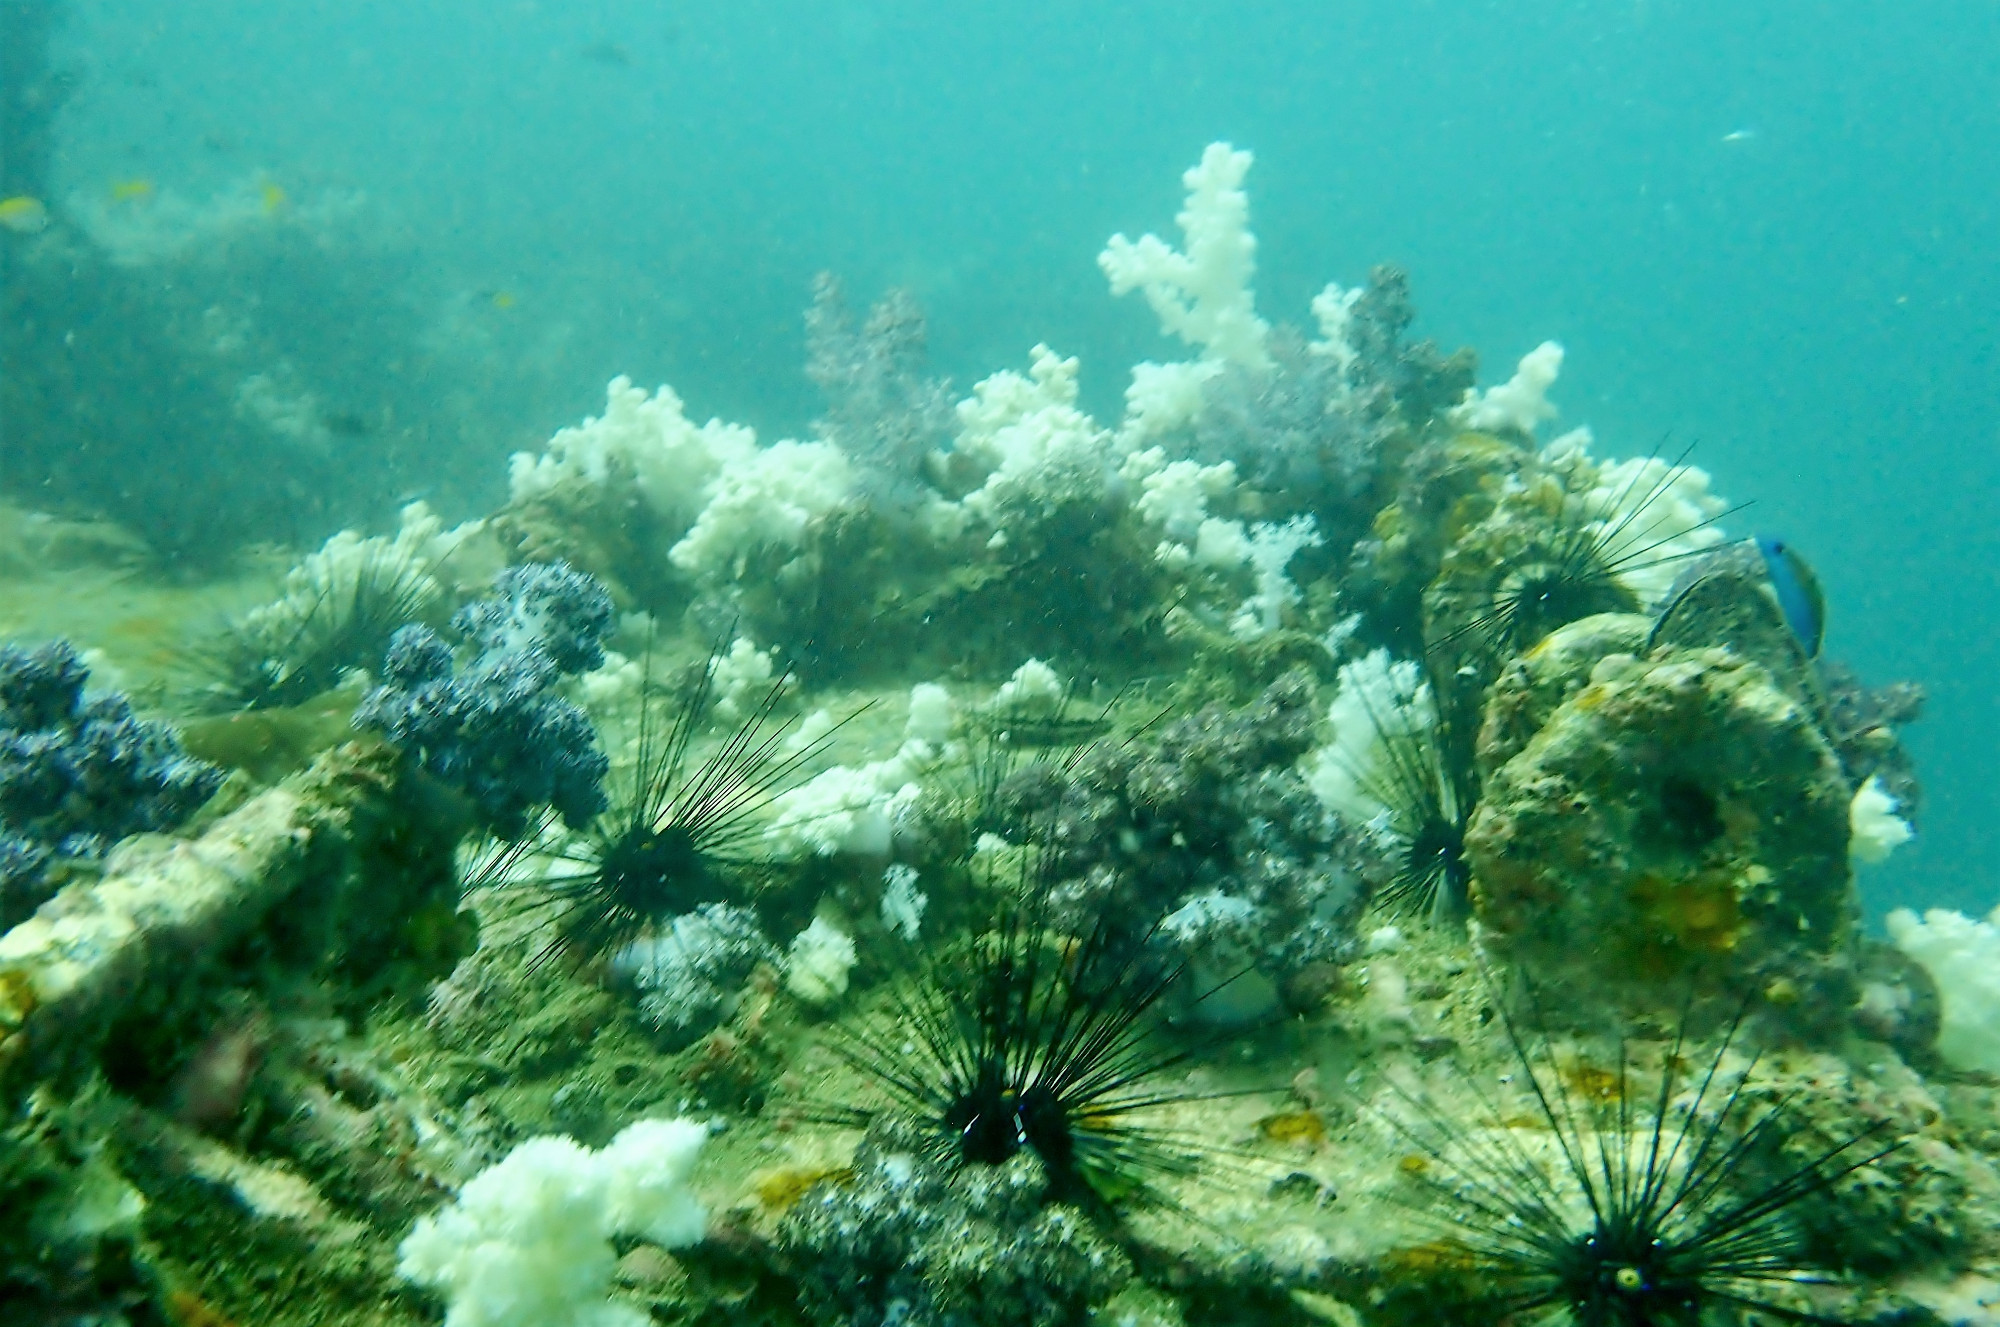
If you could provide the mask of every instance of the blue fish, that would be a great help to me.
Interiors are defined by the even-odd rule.
[[[1817,658],[1823,638],[1825,621],[1824,599],[1815,574],[1801,555],[1781,538],[1759,535],[1753,540],[1763,559],[1768,578],[1787,623],[1809,656]]]

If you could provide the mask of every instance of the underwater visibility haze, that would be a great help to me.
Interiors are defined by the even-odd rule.
[[[2000,665],[1996,321],[2000,300],[2000,8],[1968,0],[1899,7],[1658,0],[1559,4],[803,3],[0,0],[0,1321],[47,1327],[615,1327],[718,1321],[867,1327],[2000,1324]]]

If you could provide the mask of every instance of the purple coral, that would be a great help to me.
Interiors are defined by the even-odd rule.
[[[170,725],[138,719],[123,694],[84,694],[89,669],[67,641],[56,641],[36,648],[0,647],[0,928],[22,919],[52,891],[50,870],[58,861],[100,857],[108,846],[135,833],[173,829],[207,801],[223,780],[222,770],[187,756]]]
[[[603,664],[602,639],[613,625],[614,605],[604,586],[593,577],[557,562],[529,564],[507,568],[496,577],[493,596],[465,606],[454,618],[452,626],[483,653],[510,653],[532,647],[543,651],[561,674],[587,671]]]
[[[470,655],[458,669],[453,648],[426,626],[407,626],[393,636],[383,667],[384,683],[366,697],[353,718],[357,727],[379,729],[433,775],[466,793],[489,828],[505,839],[524,833],[530,810],[546,803],[571,827],[581,827],[605,808],[602,780],[609,767],[587,715],[553,690],[562,675],[600,665],[613,611],[610,597],[596,579],[556,562],[509,568],[496,578],[494,596],[463,608],[452,622]]]
[[[1271,337],[1271,369],[1228,368],[1204,387],[1204,408],[1193,424],[1192,455],[1204,461],[1232,461],[1241,477],[1270,498],[1272,516],[1313,511],[1323,528],[1345,539],[1362,533],[1373,510],[1366,500],[1387,448],[1399,434],[1418,434],[1432,417],[1457,400],[1471,380],[1469,356],[1443,357],[1431,341],[1409,343],[1405,337],[1415,316],[1404,272],[1383,264],[1374,268],[1349,309],[1342,344],[1334,351],[1280,327]]]
[[[863,326],[856,328],[838,277],[823,272],[814,281],[812,306],[806,314],[807,374],[824,393],[829,408],[818,429],[862,465],[865,480],[889,499],[911,500],[918,492],[926,464],[932,452],[948,448],[957,424],[950,382],[927,375],[927,326],[921,308],[907,290],[891,289],[873,305]]]

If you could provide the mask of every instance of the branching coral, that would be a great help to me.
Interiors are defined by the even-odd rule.
[[[852,489],[852,469],[842,450],[830,443],[785,441],[760,449],[751,430],[714,420],[697,428],[686,418],[680,397],[664,386],[651,398],[621,377],[610,383],[606,415],[557,433],[542,455],[516,454],[512,464],[512,501],[497,523],[501,535],[529,556],[570,555],[630,589],[658,592],[662,554],[694,588],[727,589],[750,554],[767,547],[796,549],[809,526],[843,504]],[[617,521],[607,528],[603,512],[617,511]]]
[[[1379,482],[1384,462],[1396,458],[1398,439],[1418,436],[1469,375],[1469,356],[1442,358],[1432,343],[1405,340],[1414,313],[1404,272],[1382,265],[1371,271],[1366,285],[1344,290],[1332,284],[1313,302],[1323,336],[1312,342],[1282,326],[1269,336],[1270,365],[1263,370],[1227,365],[1202,381],[1197,405],[1186,411],[1186,432],[1196,458],[1233,463],[1245,484],[1262,495],[1273,514],[1309,510],[1333,533],[1350,540],[1365,529],[1370,491]]]
[[[1508,381],[1481,392],[1468,388],[1455,417],[1465,427],[1480,431],[1517,433],[1531,436],[1538,425],[1557,416],[1558,410],[1547,397],[1558,376],[1564,356],[1563,346],[1547,340],[1521,358],[1514,374]]]
[[[222,771],[185,755],[171,726],[137,718],[125,696],[115,693],[84,694],[89,669],[66,641],[57,641],[31,650],[11,645],[0,647],[0,930],[20,921],[53,892],[48,868],[58,860],[95,860],[118,840],[136,833],[173,829],[206,802],[222,782]]]
[[[1256,241],[1248,229],[1249,201],[1241,186],[1254,157],[1220,142],[1208,145],[1200,163],[1182,176],[1189,197],[1176,219],[1184,235],[1185,252],[1148,233],[1135,242],[1121,234],[1113,236],[1098,259],[1116,296],[1140,288],[1166,332],[1202,348],[1206,357],[1256,368],[1269,364],[1264,342],[1268,327],[1255,313],[1251,281],[1254,274]]]

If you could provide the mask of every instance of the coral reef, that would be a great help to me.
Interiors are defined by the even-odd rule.
[[[1115,293],[1139,291],[1189,359],[1135,365],[1120,418],[1092,417],[1081,362],[1041,344],[958,399],[925,368],[922,314],[898,291],[857,320],[826,278],[807,317],[808,372],[827,400],[811,435],[771,442],[615,379],[603,413],[514,458],[505,509],[453,530],[419,503],[391,535],[335,534],[235,629],[233,712],[190,724],[187,749],[243,769],[187,824],[219,779],[120,699],[88,695],[74,650],[0,651],[0,926],[0,1164],[0,1300],[21,1286],[34,1321],[418,1327],[422,1322],[976,1324],[1489,1324],[1504,1317],[1644,1324],[1755,1316],[1976,1326],[2000,1321],[2000,1053],[1993,1048],[1995,921],[1896,913],[1889,945],[1864,931],[1853,874],[1913,835],[1921,792],[1898,732],[1921,708],[1916,687],[1871,688],[1817,653],[1826,610],[1798,549],[1720,529],[1732,512],[1686,455],[1607,459],[1582,428],[1548,440],[1562,348],[1544,343],[1493,383],[1420,341],[1400,271],[1320,291],[1305,333],[1259,315],[1244,152],[1217,143],[1187,175],[1179,241],[1112,239],[1100,261]],[[371,445],[305,372],[240,362],[220,410],[300,451]],[[10,565],[67,585],[36,549],[152,576],[93,526],[25,523]],[[92,230],[107,262],[192,263],[182,241],[241,223],[217,212],[208,231]],[[104,644],[146,705],[190,699],[178,676]]]
[[[0,646],[0,929],[21,921],[55,891],[54,864],[96,861],[116,842],[134,834],[174,829],[200,808],[221,785],[222,771],[186,755],[171,726],[137,718],[123,694],[84,691],[90,670],[67,642],[57,641],[30,650],[14,645]]]
[[[511,568],[496,578],[493,596],[462,608],[452,621],[469,655],[459,666],[449,645],[425,626],[397,630],[382,666],[383,684],[370,692],[353,717],[356,727],[378,729],[429,773],[466,793],[484,822],[502,838],[516,838],[527,828],[530,810],[547,803],[571,826],[582,826],[605,808],[601,784],[608,767],[586,714],[553,690],[560,676],[596,667],[603,659],[601,639],[612,621],[612,603],[599,583],[558,563]]]

